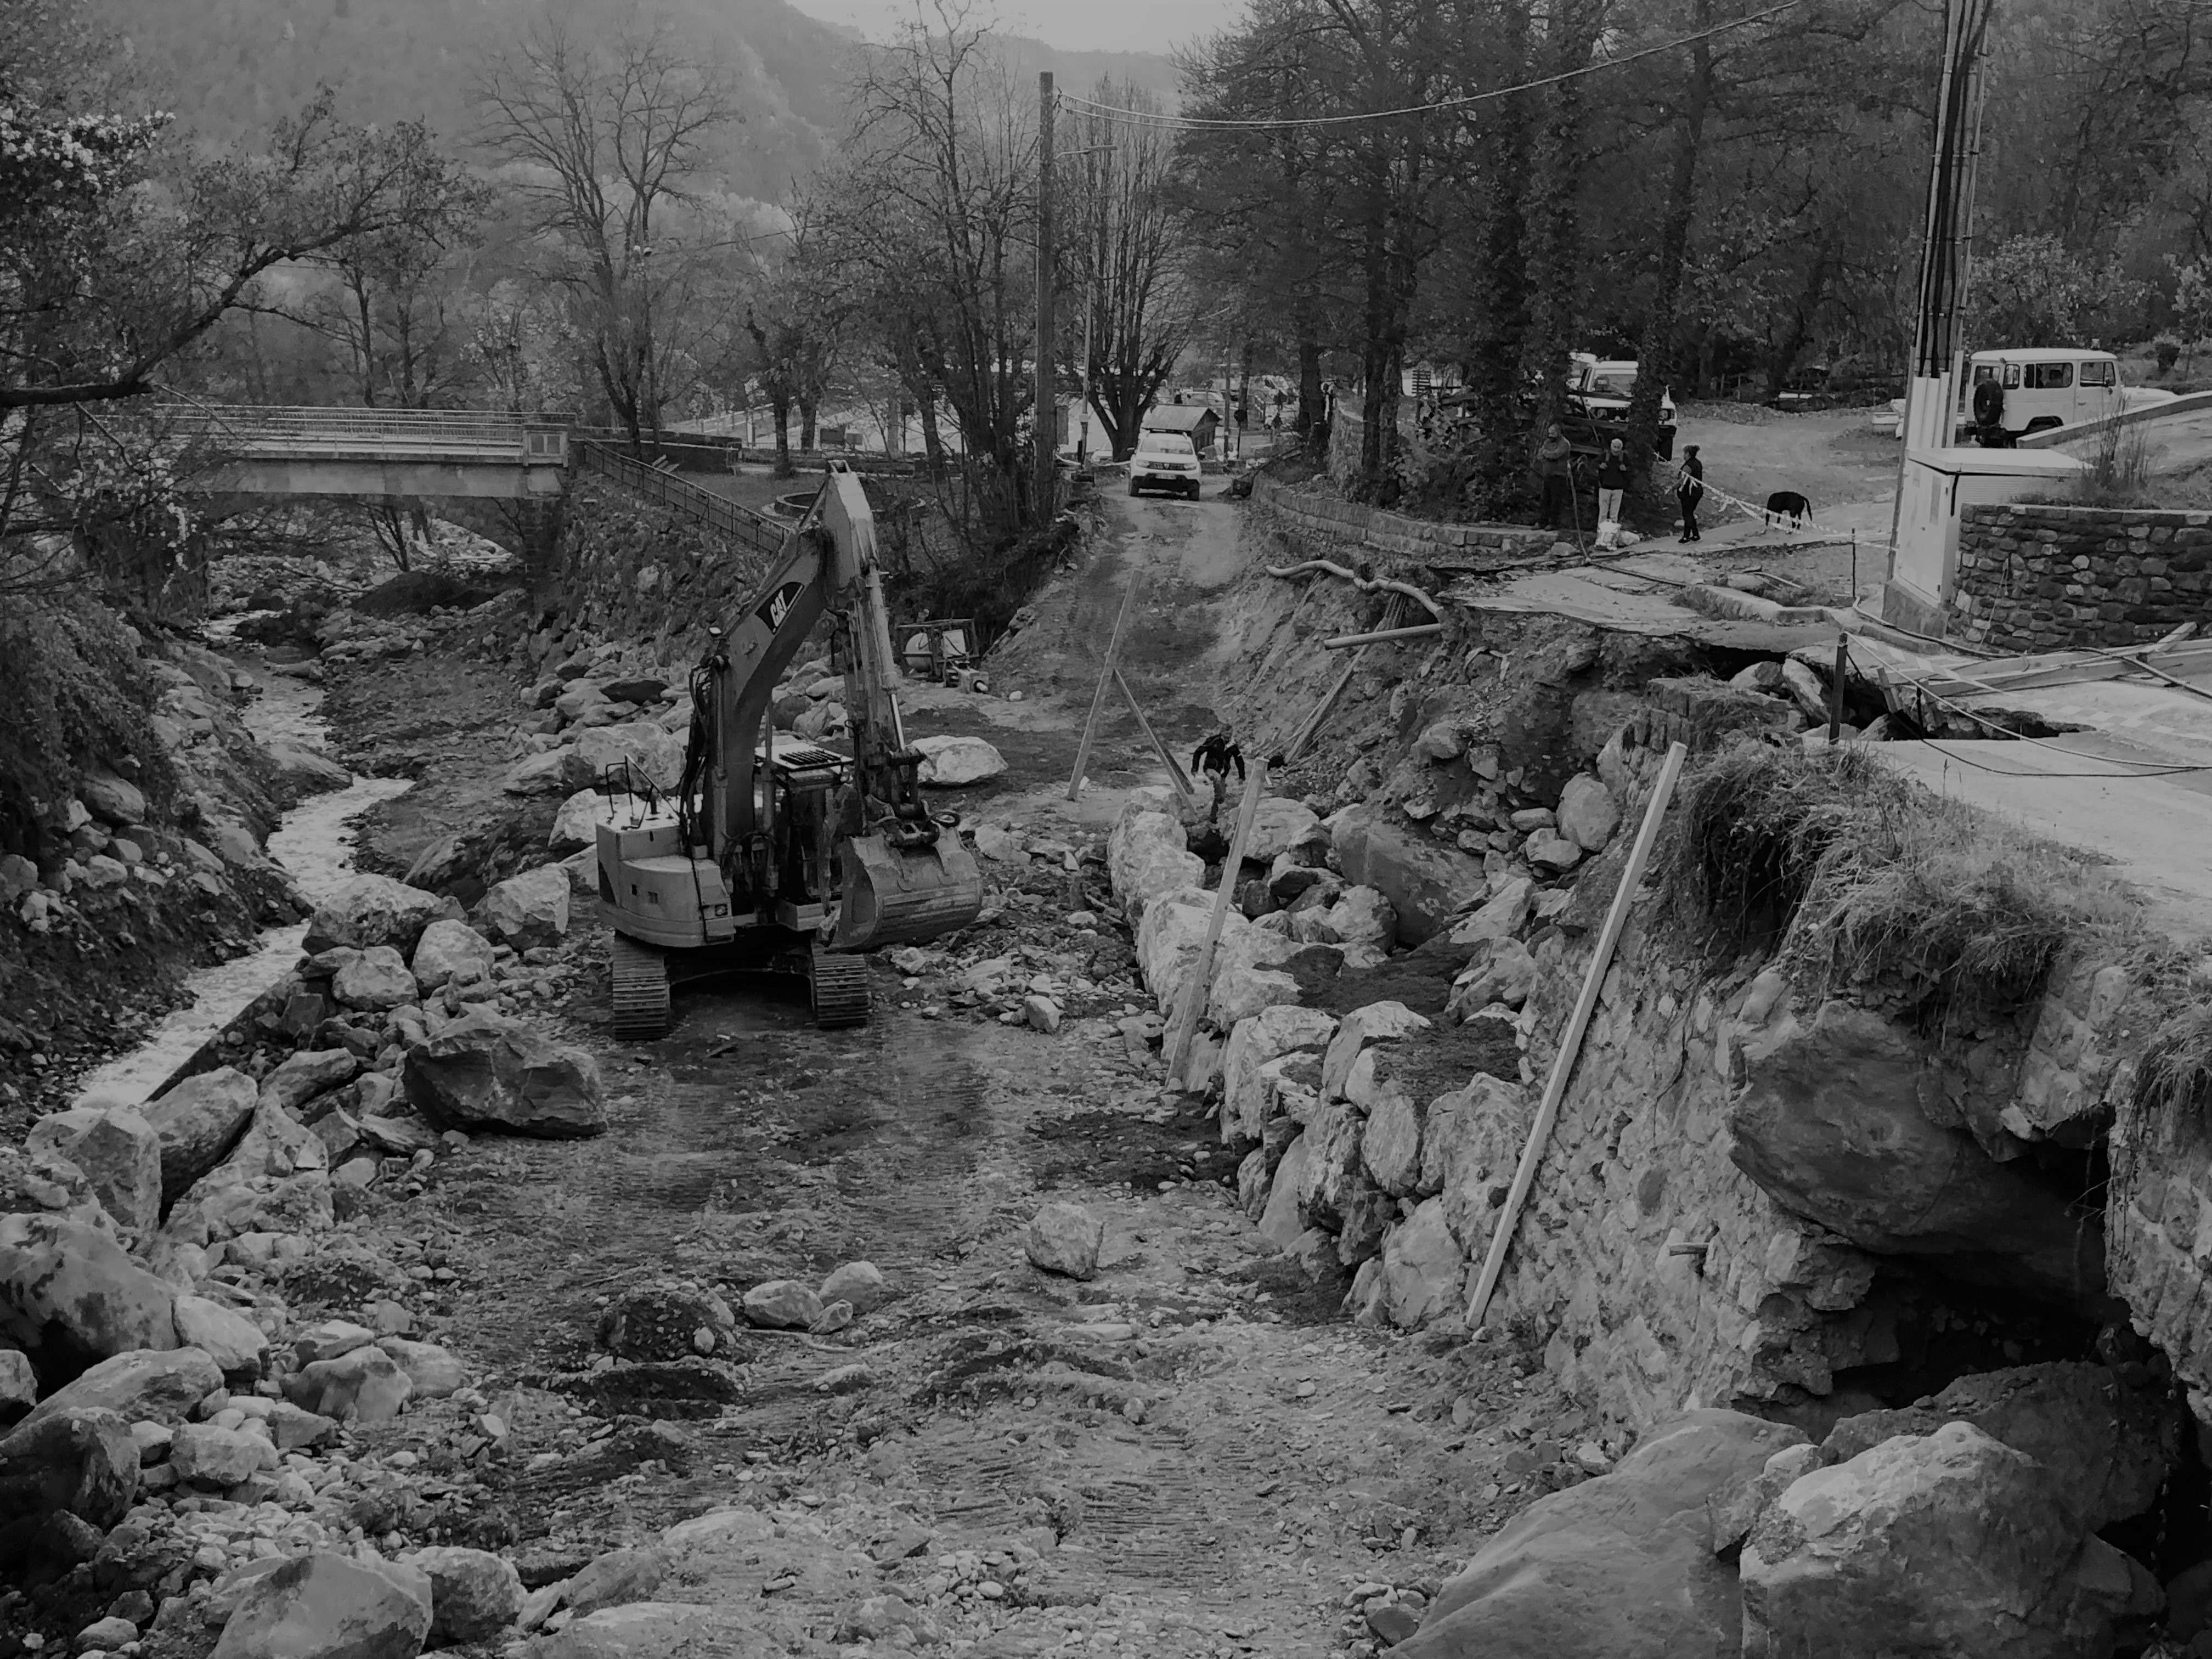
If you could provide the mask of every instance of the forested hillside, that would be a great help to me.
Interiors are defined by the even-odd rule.
[[[95,0],[90,15],[127,40],[137,73],[190,130],[223,138],[264,133],[273,121],[299,108],[322,82],[337,87],[343,118],[378,123],[420,118],[448,139],[464,138],[474,125],[471,81],[483,56],[505,49],[547,14],[546,0]],[[603,37],[664,17],[696,62],[724,64],[737,76],[744,120],[717,138],[730,190],[765,201],[781,198],[793,179],[819,165],[844,122],[846,80],[856,41],[849,33],[776,0],[568,0],[557,9],[583,37]],[[1144,53],[1061,53],[1030,40],[1001,42],[1017,70],[1052,68],[1086,85],[1103,74],[1168,92],[1176,78],[1167,58]]]

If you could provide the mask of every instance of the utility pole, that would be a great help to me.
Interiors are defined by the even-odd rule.
[[[1048,524],[1055,505],[1057,433],[1057,415],[1054,368],[1054,85],[1052,71],[1039,72],[1040,118],[1034,410],[1033,415],[1034,488],[1037,525]]]

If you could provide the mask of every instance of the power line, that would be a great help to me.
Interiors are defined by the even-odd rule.
[[[1103,104],[1063,91],[1060,100],[1089,114],[1123,118],[1180,131],[1273,130],[1343,125],[1462,108],[1556,85],[1602,70],[1619,68],[1710,39],[1752,24],[1766,21],[1803,3],[1806,0],[1783,0],[1767,9],[1626,54],[1510,86],[1419,105],[1380,111],[1311,117],[1231,118],[1171,115]]]

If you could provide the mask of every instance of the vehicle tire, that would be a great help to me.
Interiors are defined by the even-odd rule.
[[[1189,486],[1188,495],[1190,501],[1196,501],[1202,500],[1202,484],[1199,483],[1194,483]]]
[[[629,1042],[650,1041],[666,1035],[672,1025],[671,994],[666,961],[661,952],[617,933],[611,939],[610,954],[614,1032],[617,1039]]]
[[[2057,428],[2065,423],[2057,416],[2046,416],[2032,420],[2021,435],[2027,435]]]
[[[1974,424],[1986,431],[2001,427],[2006,398],[2003,387],[1998,381],[1991,380],[1976,382],[1972,396],[1971,407]]]
[[[1137,480],[1133,477],[1129,481],[1127,492],[1131,498],[1139,497],[1141,492]]]

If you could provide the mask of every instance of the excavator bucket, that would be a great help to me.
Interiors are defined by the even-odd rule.
[[[854,951],[932,939],[959,929],[975,921],[982,908],[983,882],[974,858],[948,830],[931,847],[896,850],[880,834],[853,838],[842,844],[843,894],[831,948]]]

